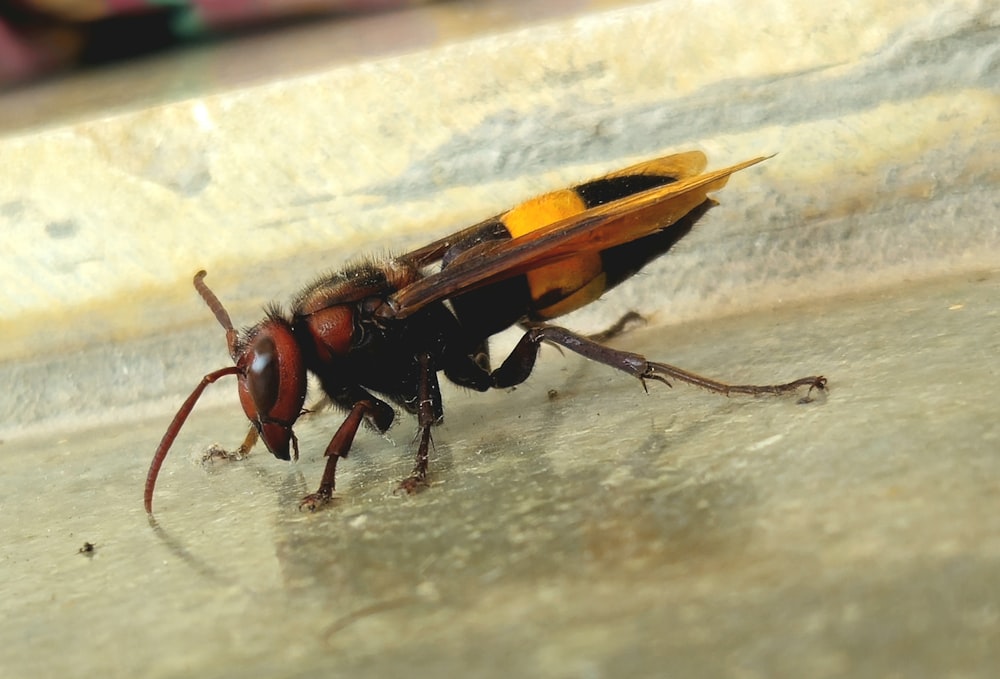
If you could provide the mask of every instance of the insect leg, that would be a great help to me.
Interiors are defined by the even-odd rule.
[[[611,325],[601,331],[583,336],[594,342],[601,343],[608,341],[636,327],[646,324],[646,319],[640,314],[634,310],[630,310],[624,314],[616,321]],[[538,327],[543,327],[547,325],[545,322],[539,322],[523,320],[517,324],[521,329],[528,330]]]
[[[234,451],[230,451],[216,444],[211,445],[202,455],[202,462],[206,463],[218,460],[242,460],[247,457],[257,442],[259,435],[255,425],[251,424],[242,444]]]
[[[314,511],[329,502],[335,489],[336,468],[339,459],[347,456],[356,434],[362,422],[367,418],[371,421],[378,421],[381,410],[388,408],[386,404],[372,397],[356,402],[351,408],[347,417],[340,426],[328,445],[324,454],[328,458],[318,490],[300,500],[299,508]]]
[[[636,311],[632,310],[625,313],[612,325],[602,331],[585,336],[593,342],[602,343],[619,336],[634,327],[645,325],[646,319]]]
[[[410,493],[414,493],[427,485],[427,474],[429,451],[431,440],[430,428],[440,419],[442,410],[440,390],[436,371],[432,368],[429,355],[424,353],[419,356],[419,400],[417,406],[417,411],[420,441],[416,455],[414,467],[409,477],[401,481],[398,489]]]
[[[462,354],[443,357],[444,363],[442,367],[447,378],[454,383],[464,387],[483,392],[489,390],[493,385],[489,365],[489,358],[488,347],[477,348],[475,355]]]
[[[500,388],[516,385],[528,377],[534,364],[539,344],[544,341],[563,347],[590,359],[620,370],[639,379],[645,388],[647,379],[657,380],[671,386],[671,379],[688,383],[727,396],[734,393],[755,395],[787,393],[807,386],[810,394],[813,389],[822,390],[826,388],[826,378],[819,376],[804,377],[784,384],[768,385],[732,385],[705,377],[668,364],[649,361],[642,355],[610,348],[560,327],[547,325],[538,325],[528,330],[510,355],[494,373],[494,384]]]

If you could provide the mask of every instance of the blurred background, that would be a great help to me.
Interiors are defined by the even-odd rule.
[[[143,56],[174,47],[246,33],[255,30],[272,30],[297,22],[352,13],[376,12],[418,4],[420,0],[271,0],[259,3],[252,0],[148,2],[139,0],[9,0],[4,5],[0,23],[0,85],[8,87],[78,67],[85,67]]]

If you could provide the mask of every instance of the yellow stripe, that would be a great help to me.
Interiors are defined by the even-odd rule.
[[[578,308],[599,297],[604,290],[604,279],[602,263],[599,253],[593,252],[530,271],[526,274],[532,301],[546,300],[551,302],[545,309],[537,311],[543,318],[552,318]],[[500,218],[513,239],[517,238],[560,220],[583,212],[587,207],[574,189],[566,189],[543,195],[514,207]]]
[[[513,208],[505,214],[501,218],[512,238],[517,238],[560,220],[582,212],[587,208],[579,196],[573,189],[564,189],[539,196],[523,203]]]

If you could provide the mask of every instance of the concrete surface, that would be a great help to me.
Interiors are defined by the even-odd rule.
[[[7,676],[475,676],[990,677],[1000,663],[997,386],[1000,204],[1000,18],[990,3],[845,3],[831,10],[770,1],[749,14],[728,0],[700,3],[566,3],[537,14],[538,3],[446,3],[403,13],[310,25],[40,84],[0,96],[0,383],[0,517],[0,675]],[[445,393],[446,424],[437,430],[431,490],[411,499],[393,496],[394,483],[409,470],[412,423],[403,418],[386,440],[362,434],[340,477],[340,505],[311,517],[296,512],[297,499],[315,486],[336,414],[320,415],[299,427],[304,459],[291,467],[264,455],[204,469],[197,461],[208,444],[236,445],[245,430],[232,383],[211,389],[181,435],[160,479],[155,527],[148,525],[139,499],[146,467],[167,421],[202,374],[226,364],[225,338],[189,284],[200,267],[239,325],[256,321],[265,302],[285,300],[313,276],[366,252],[404,249],[493,214],[524,198],[649,157],[692,147],[707,151],[711,168],[777,150],[778,157],[734,177],[713,210],[675,252],[566,324],[592,331],[634,307],[652,323],[616,341],[624,348],[734,381],[772,381],[821,372],[830,377],[830,396],[803,406],[793,399],[726,399],[681,386],[643,391],[629,379],[548,350],[531,381],[509,394]]]
[[[147,526],[140,498],[145,470],[166,419],[126,422],[95,431],[9,442],[3,446],[4,588],[0,657],[6,676],[413,676],[810,676],[993,676],[1000,663],[1000,455],[996,400],[1000,277],[997,272],[756,315],[632,333],[617,343],[703,372],[745,380],[786,379],[821,370],[832,379],[829,398],[802,406],[792,398],[727,399],[682,386],[642,391],[636,382],[550,350],[530,382],[510,394],[446,393],[446,424],[437,430],[431,489],[413,498],[393,495],[394,483],[409,471],[412,421],[391,430],[394,443],[363,434],[341,474],[339,506],[310,516],[295,509],[322,473],[319,455],[338,418],[326,414],[299,428],[304,457],[293,466],[263,454],[205,469],[193,460],[213,441],[235,445],[244,431],[238,406],[197,411],[164,470],[156,499],[158,528]],[[77,553],[85,541],[97,545],[91,556]]]

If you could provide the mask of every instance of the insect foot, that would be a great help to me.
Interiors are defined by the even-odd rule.
[[[415,474],[401,480],[393,494],[404,493],[408,495],[414,495],[429,487],[430,485],[425,475],[419,475]]]
[[[299,510],[304,511],[315,512],[333,501],[330,493],[316,492],[318,493],[312,493],[303,497],[299,504]]]

